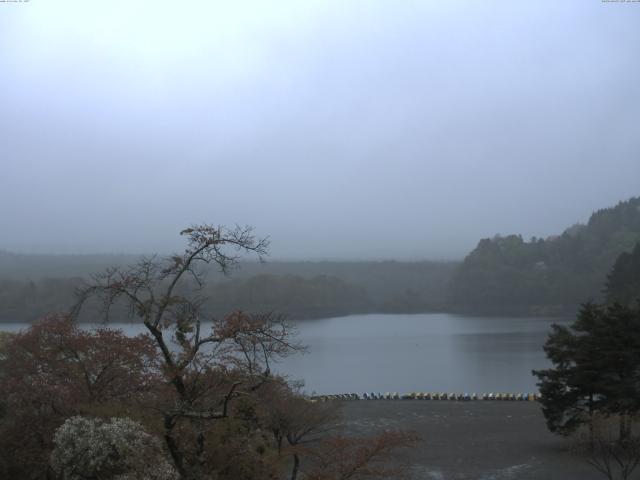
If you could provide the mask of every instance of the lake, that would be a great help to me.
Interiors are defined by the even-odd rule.
[[[312,320],[298,322],[298,339],[309,347],[309,353],[285,358],[273,368],[293,379],[304,379],[307,393],[384,392],[438,391],[445,392],[525,392],[538,391],[531,370],[545,368],[549,365],[542,348],[552,323],[564,323],[562,319],[534,317],[487,317],[442,314],[371,314]],[[131,334],[139,333],[144,328],[136,324],[111,324]],[[0,329],[13,331],[24,328],[26,324],[0,324]]]

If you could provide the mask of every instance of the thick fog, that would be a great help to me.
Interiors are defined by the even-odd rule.
[[[0,249],[24,252],[163,252],[180,248],[179,229],[194,223],[249,224],[272,239],[272,258],[364,258],[429,259],[462,257],[481,238],[497,233],[548,236],[587,218],[591,212],[640,193],[640,2],[560,1],[243,1],[227,2],[36,0],[20,3],[0,2]]]

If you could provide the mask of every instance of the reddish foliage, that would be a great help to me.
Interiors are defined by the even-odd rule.
[[[60,402],[53,409],[62,410],[70,405],[115,400],[132,400],[144,393],[157,381],[158,368],[156,349],[151,339],[145,335],[128,337],[119,330],[100,328],[94,331],[81,330],[74,322],[63,316],[50,316],[17,335],[6,347],[5,381],[12,396],[20,396],[28,391],[29,398],[40,397],[48,399],[49,403]]]
[[[31,465],[30,471],[37,471],[36,465],[41,465],[41,472],[45,467],[53,431],[67,418],[93,406],[113,402],[132,405],[143,399],[160,381],[156,349],[149,336],[126,337],[121,331],[103,328],[92,331],[83,330],[66,317],[53,314],[13,337],[5,346],[0,367],[0,397],[8,414],[0,424],[0,449],[3,453],[6,473],[7,463]]]

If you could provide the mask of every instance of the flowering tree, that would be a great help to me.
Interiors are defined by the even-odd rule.
[[[65,421],[57,430],[54,437],[55,447],[51,455],[51,464],[54,475],[61,480],[83,480],[87,479],[114,480],[132,480],[143,478],[150,480],[177,480],[177,473],[164,455],[160,442],[154,437],[148,434],[140,424],[128,418],[112,418],[106,421],[78,416],[74,416]]]

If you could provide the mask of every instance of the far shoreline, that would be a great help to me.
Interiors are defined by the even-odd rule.
[[[286,318],[294,322],[310,322],[318,320],[341,318],[360,315],[417,315],[444,314],[469,317],[497,317],[530,318],[537,317],[550,319],[555,318],[574,318],[580,306],[551,306],[547,308],[539,306],[525,308],[497,307],[493,308],[477,307],[462,308],[458,307],[412,310],[371,310],[364,311],[334,312],[329,311],[316,314],[302,315],[290,315],[283,313]],[[129,325],[139,323],[138,320],[126,318],[115,317],[107,322],[97,321],[92,321],[82,318],[77,322],[80,324],[125,324]],[[35,318],[19,320],[4,318],[0,318],[0,325],[13,324],[30,325],[35,323],[46,315]],[[53,312],[49,314],[65,314],[65,312]],[[212,317],[219,318],[225,314],[219,314]],[[276,310],[273,314],[280,314]]]

